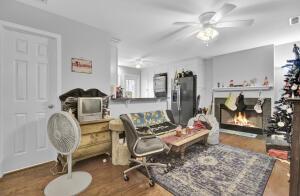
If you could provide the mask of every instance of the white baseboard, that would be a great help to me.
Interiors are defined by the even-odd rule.
[[[2,172],[2,176],[0,176],[1,178],[4,174],[5,175],[16,172],[23,170],[24,170],[35,167],[41,165],[52,162],[52,161],[56,161],[56,159],[52,159],[54,160],[50,160],[43,162],[32,165],[31,165],[27,167],[20,168],[16,170],[4,172]]]

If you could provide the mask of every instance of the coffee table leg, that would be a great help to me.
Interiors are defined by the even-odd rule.
[[[181,159],[184,159],[185,151],[186,146],[184,146],[186,145],[182,146],[180,151],[181,157]]]

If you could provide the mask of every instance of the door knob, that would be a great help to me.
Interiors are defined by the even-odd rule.
[[[48,105],[49,110],[50,109],[53,109],[55,107],[53,106],[55,105],[52,104]]]

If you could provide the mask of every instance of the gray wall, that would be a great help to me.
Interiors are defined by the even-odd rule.
[[[213,62],[212,83],[213,87],[217,87],[217,83],[219,82],[222,84],[223,82],[226,88],[229,84],[229,80],[233,79],[235,84],[242,84],[244,80],[248,81],[254,78],[258,79],[257,80],[257,86],[262,86],[265,76],[267,76],[271,85],[274,85],[274,46],[272,45],[265,46],[241,51],[227,54],[219,56],[213,57]],[[274,90],[262,91],[262,96],[266,97],[273,98],[273,94]],[[258,97],[258,92],[244,92],[246,97]],[[227,97],[228,93],[215,92],[215,97]]]
[[[248,81],[253,78],[257,78],[258,82],[258,85],[262,85],[265,76],[267,76],[273,85],[273,80],[274,76],[273,71],[274,62],[273,53],[274,49],[272,45],[266,46],[232,53],[219,56],[213,58],[213,87],[217,87],[217,82],[224,83],[226,87],[229,83],[229,80],[233,79],[236,83],[240,83],[242,84],[244,80]]]
[[[207,106],[206,96],[206,92],[211,90],[207,89],[206,81],[211,79],[208,77],[206,77],[207,70],[205,65],[203,59],[199,57],[194,58],[186,59],[179,61],[170,62],[165,64],[154,66],[142,69],[141,78],[141,92],[142,96],[147,97],[154,97],[153,88],[153,78],[154,74],[163,73],[168,73],[168,95],[169,109],[171,106],[171,90],[176,71],[181,71],[183,68],[185,71],[189,70],[193,71],[194,74],[197,75],[197,95],[200,94],[201,96],[200,106]]]
[[[80,87],[85,89],[90,88],[97,88],[109,94],[110,90],[110,37],[108,33],[90,26],[76,22],[60,16],[56,15],[19,3],[14,0],[1,0],[0,5],[0,20],[3,20],[27,26],[54,33],[60,34],[62,37],[62,91],[64,92],[74,88]],[[71,57],[81,57],[91,59],[93,62],[93,74],[83,74],[71,72]]]

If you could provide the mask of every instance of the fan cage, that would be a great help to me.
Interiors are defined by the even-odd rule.
[[[48,137],[50,141],[55,148],[60,154],[64,155],[68,155],[72,153],[76,150],[80,143],[81,135],[81,131],[80,126],[78,122],[73,115],[67,112],[62,111],[54,114],[49,118],[48,125]]]

